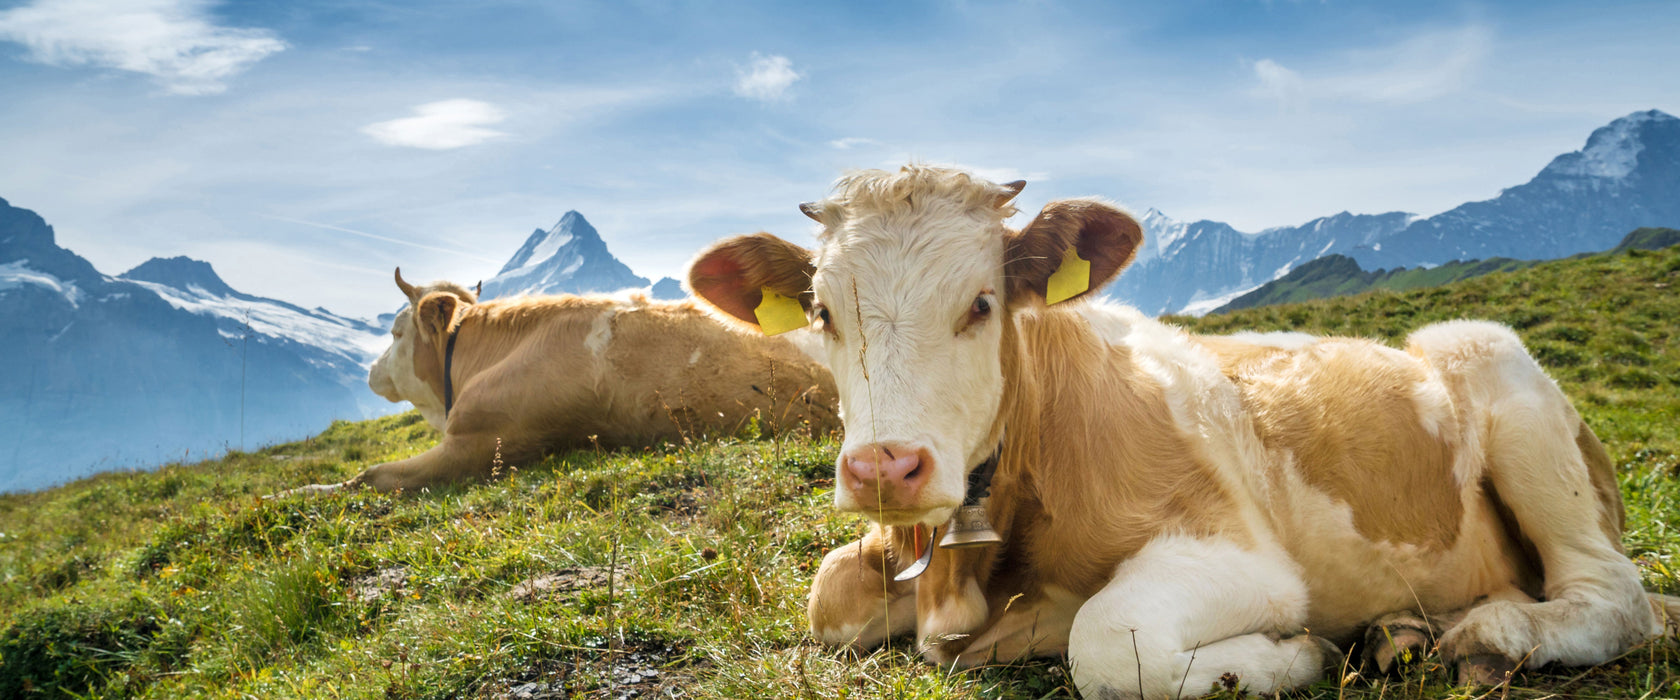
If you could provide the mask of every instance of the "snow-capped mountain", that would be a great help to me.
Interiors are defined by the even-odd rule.
[[[1335,253],[1350,256],[1369,269],[1441,264],[1449,261],[1492,258],[1547,259],[1613,247],[1628,231],[1645,226],[1680,226],[1680,119],[1656,110],[1633,113],[1593,132],[1583,150],[1558,156],[1530,182],[1505,190],[1496,199],[1468,203],[1428,219],[1400,212],[1376,215],[1339,214],[1298,225],[1245,234],[1216,221],[1177,222],[1151,208],[1141,218],[1147,241],[1134,264],[1105,293],[1150,313],[1203,313],[1319,257]]]
[[[0,337],[7,339],[6,362],[0,369],[0,434],[10,438],[0,445],[0,491],[39,488],[98,471],[215,455],[229,448],[252,447],[316,433],[336,418],[357,419],[397,408],[372,395],[365,385],[365,366],[385,343],[382,330],[358,321],[240,293],[227,286],[207,264],[184,258],[153,259],[118,277],[104,276],[84,259],[56,244],[52,230],[40,216],[0,200]]]
[[[1507,189],[1494,199],[1466,204],[1416,223],[1382,241],[1382,249],[1356,250],[1351,255],[1366,268],[1443,263],[1448,261],[1505,257],[1521,259],[1548,259],[1611,248],[1628,232],[1637,228],[1680,225],[1680,119],[1656,110],[1634,113],[1593,131],[1582,150],[1558,156],[1528,183]]]
[[[597,231],[576,211],[568,211],[551,229],[536,229],[496,276],[484,282],[482,297],[488,299],[526,294],[545,294],[607,292],[630,288],[649,288],[649,280],[637,275],[611,254]],[[664,278],[652,288],[653,296],[659,298],[681,298],[681,290],[674,280]]]
[[[1415,217],[1401,212],[1373,215],[1356,215],[1345,212],[1294,227],[1279,227],[1256,233],[1241,232],[1224,223],[1211,221],[1178,222],[1151,208],[1139,218],[1145,230],[1145,244],[1136,261],[1105,292],[1150,314],[1174,312],[1205,312],[1286,273],[1294,267],[1329,253],[1345,253],[1360,246],[1367,246],[1407,226]]]
[[[366,367],[389,345],[386,328],[357,319],[342,317],[320,308],[309,310],[281,301],[240,293],[225,284],[208,263],[184,257],[152,259],[118,276],[147,288],[175,308],[214,319],[220,335],[230,341],[239,341],[248,336],[265,336],[267,342],[287,345],[317,366],[331,370],[347,385],[366,380]]]

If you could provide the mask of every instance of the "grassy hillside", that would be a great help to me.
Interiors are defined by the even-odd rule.
[[[1064,664],[1051,661],[963,672],[924,666],[901,644],[870,654],[835,653],[813,645],[803,626],[804,593],[822,553],[861,534],[860,520],[830,512],[833,440],[738,438],[634,452],[562,454],[489,485],[391,497],[368,493],[264,501],[260,496],[299,484],[344,478],[371,464],[419,453],[438,437],[414,413],[362,423],[340,423],[311,440],[151,472],[106,474],[40,493],[0,497],[0,698],[66,697],[219,698],[546,698],[553,697],[1052,698],[1073,696]],[[1679,248],[1556,262],[1422,291],[1385,292],[1180,321],[1206,331],[1289,328],[1397,339],[1427,321],[1468,316],[1495,318],[1518,328],[1609,445],[1618,463],[1630,514],[1626,544],[1653,589],[1680,594],[1680,479],[1675,472],[1680,446]],[[1680,695],[1680,645],[1666,641],[1644,645],[1603,669],[1527,671],[1508,696],[1669,697]],[[1448,688],[1444,669],[1427,662],[1402,678],[1320,683],[1296,698],[1478,697],[1475,691]]]
[[[1285,275],[1233,300],[1212,313],[1217,313],[1355,294],[1376,290],[1403,291],[1433,287],[1497,272],[1515,272],[1538,264],[1542,261],[1495,258],[1484,260],[1454,261],[1433,267],[1399,268],[1388,270],[1364,271],[1353,258],[1340,255],[1329,255],[1309,261]],[[1630,232],[1611,252],[1622,252],[1633,249],[1657,250],[1680,244],[1680,229],[1646,227]]]
[[[1305,263],[1282,277],[1234,299],[1213,312],[1217,314],[1244,309],[1362,293],[1371,290],[1403,291],[1438,286],[1461,280],[1501,271],[1517,271],[1534,265],[1538,262],[1502,258],[1468,261],[1454,261],[1431,268],[1396,268],[1392,270],[1364,271],[1353,258],[1340,255],[1328,255]]]

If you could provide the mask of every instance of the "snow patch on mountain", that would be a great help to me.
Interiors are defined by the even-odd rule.
[[[1638,158],[1644,146],[1639,134],[1645,125],[1665,118],[1673,120],[1672,116],[1653,110],[1626,116],[1592,132],[1583,150],[1559,156],[1543,170],[1541,174],[1603,178],[1622,178],[1633,172],[1638,163]]]
[[[1229,303],[1233,300],[1256,289],[1262,285],[1256,285],[1232,291],[1216,296],[1208,296],[1204,298],[1195,298],[1199,296],[1205,296],[1204,292],[1200,292],[1192,297],[1192,301],[1176,312],[1180,314],[1194,316],[1202,316]]]
[[[214,294],[197,285],[191,285],[185,290],[154,282],[130,280],[156,294],[175,308],[216,319],[219,333],[225,338],[238,339],[245,337],[244,331],[319,347],[364,370],[389,345],[389,339],[368,324],[328,315],[314,315],[271,300]]]
[[[27,267],[28,259],[23,259],[0,265],[0,293],[27,285],[43,287],[66,298],[73,307],[79,307],[83,293],[74,283],[62,280],[50,274]]]

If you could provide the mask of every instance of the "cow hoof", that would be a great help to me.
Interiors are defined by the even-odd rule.
[[[1326,638],[1317,636],[1309,636],[1310,640],[1314,642],[1321,652],[1321,669],[1327,677],[1338,677],[1347,665],[1348,655],[1337,645]]]
[[[1459,660],[1457,667],[1457,681],[1458,685],[1495,686],[1509,682],[1516,669],[1516,663],[1499,654],[1475,654]]]
[[[1365,642],[1365,661],[1380,673],[1386,675],[1395,673],[1422,660],[1428,654],[1431,643],[1430,631],[1422,621],[1407,617],[1372,625],[1367,632]]]

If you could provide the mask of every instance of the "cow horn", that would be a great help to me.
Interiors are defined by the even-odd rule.
[[[395,273],[395,280],[397,285],[409,299],[411,303],[417,300],[415,298],[416,289],[410,284],[405,281],[402,276],[400,271],[400,267],[397,267]]]
[[[800,211],[813,220],[822,223],[821,217],[823,209],[820,203],[814,202],[806,202],[799,205]]]
[[[474,294],[476,300],[482,296],[482,279],[476,285]]]
[[[1004,206],[1020,194],[1027,184],[1026,180],[1017,180],[1000,186],[1006,191],[998,195],[995,204],[1000,208]]]

